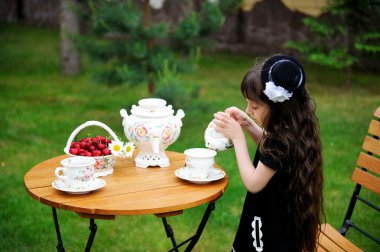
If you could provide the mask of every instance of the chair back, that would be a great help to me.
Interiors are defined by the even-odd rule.
[[[374,114],[377,120],[371,120],[367,136],[365,136],[364,142],[361,148],[366,152],[361,152],[357,162],[357,166],[354,171],[352,177],[353,181],[370,190],[380,195],[380,156],[380,107],[378,107]]]
[[[371,235],[371,234],[355,224],[351,218],[357,201],[358,200],[378,211],[380,211],[380,207],[360,196],[360,191],[362,187],[364,187],[380,196],[380,105],[374,113],[375,118],[370,121],[368,132],[364,139],[364,142],[362,146],[362,151],[359,155],[356,167],[353,172],[352,179],[356,184],[343,224],[339,232],[343,235],[345,235],[349,228],[352,227],[372,240],[379,244],[380,244],[380,239]]]

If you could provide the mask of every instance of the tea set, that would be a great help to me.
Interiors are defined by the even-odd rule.
[[[136,145],[138,153],[135,157],[135,161],[136,167],[142,168],[155,167],[166,167],[171,164],[165,153],[165,149],[177,140],[180,134],[182,123],[182,119],[185,115],[183,110],[179,109],[175,115],[171,105],[167,105],[165,100],[157,98],[147,98],[138,101],[138,106],[133,104],[129,115],[126,109],[120,109],[120,114],[122,118],[122,124],[124,133],[128,140]],[[221,179],[225,176],[225,172],[218,168],[214,167],[214,158],[217,154],[217,151],[222,151],[232,147],[232,142],[222,134],[215,129],[215,125],[212,121],[204,132],[205,148],[192,148],[185,151],[184,153],[186,157],[185,166],[176,170],[175,174],[178,178],[186,180],[193,183],[202,184],[207,183]],[[105,186],[105,181],[98,177],[112,174],[113,170],[113,161],[111,166],[107,166],[107,170],[105,171],[96,166],[96,160],[91,157],[85,157],[75,156],[62,160],[61,167],[57,167],[55,171],[56,179],[52,184],[53,187],[59,190],[74,194],[78,194],[87,193],[101,188]],[[100,126],[107,130],[114,139],[119,140],[110,128],[101,122],[93,121],[89,121],[79,126],[71,135],[65,148],[66,154],[74,137],[79,131],[88,126]],[[111,155],[103,158],[112,158]]]

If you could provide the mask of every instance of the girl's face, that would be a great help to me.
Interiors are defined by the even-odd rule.
[[[257,102],[246,99],[247,103],[246,113],[251,116],[252,119],[261,126],[263,127],[264,126],[263,123],[264,123],[269,111],[269,106],[266,104],[262,102]]]

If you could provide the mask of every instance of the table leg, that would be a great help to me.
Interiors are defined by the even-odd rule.
[[[173,245],[174,251],[178,252],[179,251],[178,249],[174,235],[174,232],[172,228],[167,222],[165,217],[162,218],[162,219],[165,229],[167,236],[168,237],[170,238]]]
[[[204,214],[196,232],[193,236],[184,241],[178,245],[177,246],[175,240],[174,236],[174,232],[170,226],[166,221],[165,217],[161,217],[163,221],[167,235],[167,236],[171,238],[173,245],[173,247],[169,252],[175,251],[178,252],[178,248],[189,242],[190,242],[188,246],[186,247],[185,252],[188,252],[192,250],[198,241],[203,231],[211,213],[215,208],[215,202],[210,202]]]
[[[52,208],[52,211],[55,227],[57,238],[57,245],[56,247],[59,252],[64,252],[65,250],[62,241],[59,225],[57,215],[56,210],[53,206]]]
[[[97,226],[93,218],[90,219],[90,224],[89,229],[91,230],[90,235],[88,239],[85,251],[87,252],[91,250],[91,247],[97,231]]]
[[[211,202],[208,206],[203,217],[199,226],[196,232],[191,241],[185,250],[185,252],[190,251],[192,250],[195,245],[198,241],[203,231],[206,224],[211,213],[215,208],[215,202]]]
[[[57,245],[56,247],[59,252],[65,252],[65,250],[63,244],[59,226],[56,210],[53,206],[52,209],[52,210],[55,227],[56,231],[57,239]],[[85,250],[86,252],[90,251],[97,231],[97,226],[93,218],[90,219],[90,224],[89,229],[91,230],[87,243]]]

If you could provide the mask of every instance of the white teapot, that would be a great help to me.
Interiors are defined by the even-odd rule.
[[[231,140],[225,137],[222,133],[218,132],[215,128],[215,124],[211,121],[205,131],[204,137],[205,141],[205,146],[210,149],[217,151],[223,151],[234,146]]]
[[[155,98],[148,98],[137,101],[140,106],[132,105],[131,114],[130,116],[125,109],[121,109],[120,113],[123,118],[122,124],[124,128],[124,132],[126,137],[137,146],[139,152],[135,159],[136,166],[142,168],[146,168],[149,166],[157,166],[164,167],[169,166],[170,162],[165,154],[165,150],[168,146],[176,141],[180,134],[182,123],[181,119],[186,115],[181,108],[178,110],[176,116],[173,115],[174,111],[171,105],[166,106],[166,100]]]

